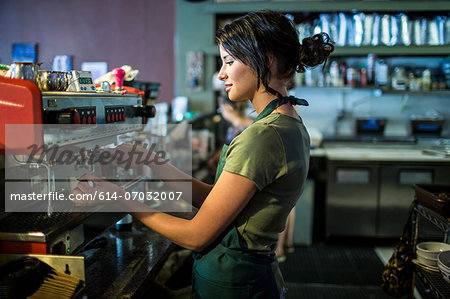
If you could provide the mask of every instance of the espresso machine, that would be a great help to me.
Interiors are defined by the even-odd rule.
[[[95,213],[75,211],[71,211],[70,202],[65,205],[56,205],[49,200],[45,202],[36,202],[20,201],[16,206],[5,203],[11,193],[16,192],[23,194],[50,194],[68,196],[78,182],[77,178],[87,173],[102,176],[107,173],[110,178],[118,178],[127,184],[126,188],[133,188],[139,185],[139,179],[126,180],[128,174],[118,167],[106,166],[88,162],[87,157],[94,157],[106,149],[113,148],[132,135],[141,131],[147,119],[155,116],[155,107],[146,105],[143,91],[132,87],[122,86],[116,89],[97,91],[92,79],[78,80],[79,84],[75,90],[63,91],[42,91],[33,81],[0,77],[0,184],[5,187],[0,196],[2,207],[0,214],[0,254],[24,254],[73,255],[85,242],[84,223]],[[53,158],[50,150],[56,148],[61,152],[73,152],[70,166]],[[132,173],[130,177],[136,178],[140,174]]]

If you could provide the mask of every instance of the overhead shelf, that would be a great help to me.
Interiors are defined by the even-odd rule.
[[[213,15],[240,14],[244,14],[250,11],[254,11],[266,9],[278,10],[284,12],[315,12],[319,13],[326,12],[357,11],[372,12],[370,11],[383,12],[406,12],[410,11],[431,12],[441,12],[450,11],[450,1],[408,1],[406,6],[406,1],[391,1],[368,0],[364,1],[265,1],[233,2],[215,3],[205,4],[204,11]],[[450,52],[450,45],[438,45],[432,46],[428,45],[420,46],[413,45],[407,46],[387,46],[382,45],[378,46],[366,46],[354,47],[350,46],[340,47],[335,46],[335,50],[332,55],[335,56],[354,56],[372,54],[390,56],[447,56]]]
[[[334,91],[343,92],[366,91],[373,91],[376,96],[380,96],[384,94],[404,95],[434,96],[434,97],[439,96],[443,96],[448,97],[450,94],[450,90],[448,89],[433,90],[425,91],[396,90],[391,89],[383,87],[370,86],[366,87],[352,87],[348,86],[336,87],[325,86],[327,87],[307,86],[303,85],[301,86],[297,86],[294,88],[306,91],[316,91],[318,90],[326,92]]]
[[[334,52],[331,54],[334,56],[354,56],[371,54],[391,56],[393,55],[406,56],[415,56],[413,55],[422,56],[430,55],[435,56],[445,56],[449,55],[450,51],[450,45],[427,46],[429,45],[421,46],[412,45],[408,46],[402,46],[372,46],[350,47],[337,47],[336,45]]]
[[[418,11],[446,11],[450,10],[450,1],[390,1],[368,0],[366,1],[281,1],[269,2],[265,1],[253,2],[240,2],[212,3],[207,5],[205,9],[207,13],[222,14],[232,14],[245,13],[251,11],[266,9],[276,10],[286,12],[314,12],[337,11],[350,11],[354,10],[363,11],[389,11],[393,12]]]
[[[410,46],[372,46],[350,47],[341,47],[335,46],[335,49],[331,55],[334,56],[365,56],[369,54],[374,54],[380,56],[446,56],[450,56],[450,45],[434,46],[418,46],[412,45]],[[218,45],[212,44],[207,47],[204,47],[203,50],[207,53],[213,55],[219,55]]]

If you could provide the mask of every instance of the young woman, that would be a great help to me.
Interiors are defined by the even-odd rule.
[[[280,298],[283,294],[283,284],[274,253],[277,242],[277,236],[284,228],[287,217],[301,194],[308,170],[309,154],[309,136],[293,105],[308,105],[306,101],[288,96],[286,84],[296,72],[304,72],[306,67],[313,67],[324,62],[332,51],[333,47],[326,34],[319,34],[303,40],[300,45],[294,24],[281,13],[266,10],[250,13],[237,19],[218,31],[216,38],[223,64],[219,73],[219,79],[223,81],[230,101],[243,101],[249,99],[258,115],[254,122],[230,143],[223,148],[214,185],[207,185],[193,178],[193,204],[200,208],[192,220],[181,219],[164,213],[153,212],[133,213],[133,216],[155,231],[181,246],[194,251],[193,298]],[[77,192],[92,192],[96,189],[120,192],[120,188],[108,182],[97,179],[95,185],[90,182],[80,182]],[[86,176],[84,180],[95,180]]]

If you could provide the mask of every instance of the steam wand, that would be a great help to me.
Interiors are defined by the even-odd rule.
[[[31,168],[39,168],[42,166],[46,168],[47,172],[47,191],[50,195],[51,190],[52,192],[51,181],[55,179],[52,175],[51,166],[46,163],[33,163],[29,164],[26,162],[18,160],[15,155],[12,155],[12,158],[17,164],[22,165],[27,165]],[[47,211],[47,215],[50,217],[53,211],[53,209],[51,205],[51,200],[48,201]]]

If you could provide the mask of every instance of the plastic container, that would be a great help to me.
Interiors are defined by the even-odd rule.
[[[425,69],[422,74],[422,90],[425,91],[429,91],[431,87],[431,71],[429,69]]]
[[[389,74],[388,73],[389,69],[387,64],[382,60],[377,60],[375,64],[375,85],[378,86],[384,86],[388,85]]]
[[[397,90],[406,90],[408,81],[405,73],[405,69],[402,67],[395,67],[391,82],[392,89]]]

